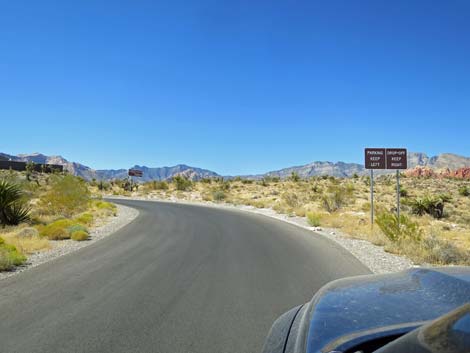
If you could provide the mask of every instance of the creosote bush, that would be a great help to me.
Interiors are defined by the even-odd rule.
[[[380,229],[383,233],[390,241],[395,242],[406,240],[418,242],[422,239],[422,231],[417,223],[412,221],[411,219],[403,214],[400,215],[400,222],[398,222],[398,216],[394,213],[387,212],[383,211],[378,213],[376,218],[376,222]]]
[[[212,192],[212,196],[214,201],[221,201],[225,199],[226,197],[224,191],[220,190],[216,190]]]
[[[56,178],[52,186],[40,199],[40,203],[44,213],[55,214],[61,215],[67,217],[69,217],[75,214],[86,210],[90,199],[90,193],[85,182],[79,178],[69,175],[62,178]]]
[[[322,195],[321,199],[323,208],[329,213],[334,212],[338,210],[344,206],[353,196],[354,189],[353,185],[344,187],[336,185],[333,185],[329,187],[327,192]]]
[[[468,186],[462,186],[460,187],[459,187],[458,191],[459,195],[467,197],[468,196],[470,196],[470,187]]]
[[[178,175],[172,179],[175,184],[176,188],[176,190],[181,191],[185,191],[189,190],[192,186],[192,182],[188,178]]]
[[[145,184],[145,187],[151,190],[168,190],[169,188],[168,183],[165,181],[160,181],[154,180]]]

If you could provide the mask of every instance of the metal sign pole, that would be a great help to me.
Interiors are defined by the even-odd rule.
[[[397,185],[397,214],[398,224],[398,228],[400,228],[400,174],[399,170],[396,171]]]
[[[370,184],[371,202],[371,226],[373,229],[374,221],[374,194],[373,196],[374,188],[374,180],[373,169],[371,169],[370,172]]]

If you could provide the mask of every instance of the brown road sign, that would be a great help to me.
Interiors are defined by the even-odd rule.
[[[386,163],[387,169],[407,169],[407,150],[403,148],[387,148],[386,151]]]
[[[386,149],[382,148],[366,148],[365,151],[365,168],[368,169],[386,169],[386,159],[385,157]]]
[[[143,172],[141,170],[133,169],[129,169],[128,171],[128,175],[130,176],[141,177],[143,176]]]

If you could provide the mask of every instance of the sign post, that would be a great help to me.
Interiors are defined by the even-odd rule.
[[[373,226],[374,220],[374,201],[373,188],[374,184],[373,177],[373,169],[387,169],[396,170],[396,174],[397,186],[396,190],[397,194],[397,213],[398,227],[400,227],[400,169],[407,169],[407,150],[403,148],[365,148],[365,168],[370,170],[371,180],[371,226]]]
[[[141,170],[135,169],[130,169],[128,170],[128,174],[130,181],[130,186],[131,192],[133,191],[133,187],[134,179],[131,177],[141,177],[143,176],[143,172]],[[136,191],[138,186],[138,185],[136,182]]]
[[[371,227],[373,227],[374,221],[374,176],[373,169],[386,169],[386,157],[385,159],[386,151],[384,148],[365,148],[365,168],[370,170],[370,189],[371,197],[370,195],[371,205]]]
[[[407,150],[403,148],[390,148],[386,150],[386,161],[387,169],[396,169],[397,191],[397,213],[398,227],[400,227],[400,169],[407,169]]]

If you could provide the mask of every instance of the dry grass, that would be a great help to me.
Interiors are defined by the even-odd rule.
[[[49,249],[50,245],[48,240],[39,236],[38,232],[33,228],[27,227],[21,226],[23,227],[11,227],[4,232],[0,232],[0,236],[5,240],[5,243],[10,244],[16,247],[19,252],[26,255],[34,253],[39,251],[43,251]]]

